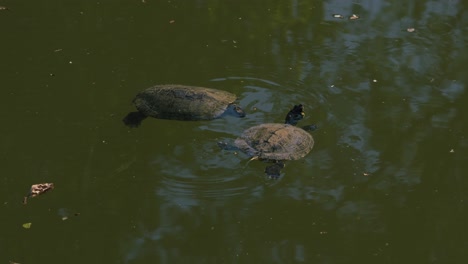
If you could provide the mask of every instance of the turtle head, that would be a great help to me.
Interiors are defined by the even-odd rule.
[[[229,107],[230,113],[232,113],[232,115],[239,117],[245,117],[246,115],[245,111],[238,105],[236,104],[230,104]]]
[[[288,113],[285,119],[285,123],[288,124],[295,125],[299,122],[298,121],[302,120],[305,114],[303,110],[303,105],[301,104],[297,105],[294,105],[294,106]]]

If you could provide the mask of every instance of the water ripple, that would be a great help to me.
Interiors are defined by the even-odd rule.
[[[176,151],[175,147],[172,155],[159,155],[153,158],[151,165],[153,171],[160,179],[161,183],[156,191],[157,194],[182,206],[193,206],[204,200],[210,200],[221,201],[230,197],[242,195],[249,191],[249,189],[257,184],[257,180],[251,178],[243,177],[241,162],[233,153],[224,152],[218,148],[215,140],[197,141],[190,144],[185,144],[178,147]]]

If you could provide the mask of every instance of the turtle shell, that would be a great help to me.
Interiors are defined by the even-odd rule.
[[[133,102],[138,110],[145,115],[157,118],[167,119],[188,120],[208,120],[216,118],[222,115],[226,110],[228,106],[236,100],[236,95],[225,91],[208,88],[179,85],[158,85],[149,88],[137,94]]]
[[[245,130],[241,136],[235,140],[234,144],[242,151],[250,156],[256,156],[261,159],[270,160],[294,160],[299,159],[308,154],[313,147],[314,143],[313,137],[309,133],[302,129],[288,124],[270,123],[258,125]]]

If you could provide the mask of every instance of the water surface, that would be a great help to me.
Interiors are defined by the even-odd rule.
[[[468,7],[464,1],[409,1],[398,4],[388,1],[294,1],[244,2],[216,1],[83,1],[72,3],[51,0],[44,2],[1,2],[9,10],[0,10],[2,96],[1,100],[3,125],[0,129],[0,152],[2,161],[1,188],[0,262],[41,263],[460,263],[466,262],[467,182],[467,103],[466,82]],[[152,85],[166,83],[212,87],[235,93],[248,113],[244,119],[228,117],[211,121],[192,122],[148,119],[137,129],[126,128],[121,120],[133,108],[131,101],[136,93]],[[306,117],[301,124],[317,124],[319,129],[313,133],[316,143],[311,153],[301,160],[288,162],[277,181],[264,176],[265,162],[249,161],[245,154],[218,149],[217,141],[232,141],[248,127],[265,122],[283,122],[288,109],[299,103],[306,105]],[[54,182],[56,189],[23,205],[21,201],[32,183]],[[22,228],[23,223],[33,223],[30,229]],[[349,19],[354,13],[359,19]]]

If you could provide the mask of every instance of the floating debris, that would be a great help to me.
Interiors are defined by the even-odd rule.
[[[410,32],[411,33],[415,31],[415,28],[407,28],[407,32]]]
[[[456,150],[452,149],[451,148],[450,153],[454,153],[455,151]]]
[[[80,215],[80,213],[76,212],[72,214],[70,214],[62,215],[61,219],[62,221],[66,221],[66,220],[70,219],[71,215],[75,216],[76,217]],[[64,213],[63,211],[62,213]]]
[[[8,8],[4,6],[0,6],[0,11],[8,10]]]
[[[23,204],[27,204],[27,199],[31,197],[35,197],[44,193],[55,188],[53,183],[41,183],[39,184],[34,184],[31,186],[29,194],[25,197],[23,199]]]
[[[354,20],[359,19],[359,16],[355,14],[354,14],[348,18],[351,20]]]
[[[40,184],[35,184],[31,186],[31,188],[30,192],[28,196],[31,197],[35,197],[44,193],[55,188],[53,183],[42,183]]]
[[[21,226],[26,229],[32,228],[31,227],[32,223],[25,223]]]
[[[339,18],[342,19],[345,17],[343,15],[337,14],[333,14],[331,15],[335,18]]]

